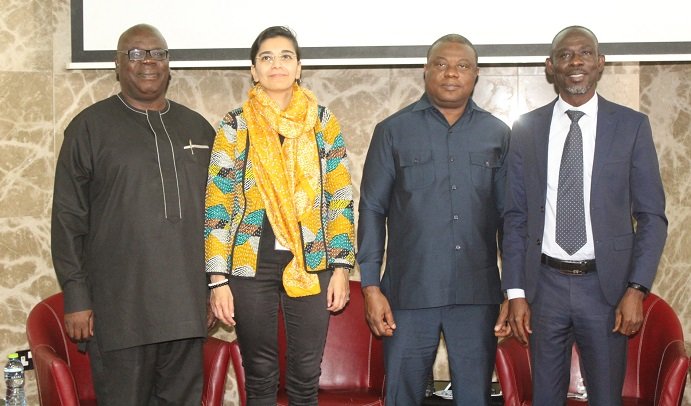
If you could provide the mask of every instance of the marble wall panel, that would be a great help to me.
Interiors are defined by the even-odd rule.
[[[41,0],[0,0],[0,45],[0,71],[48,71],[52,69],[52,34],[55,22],[53,18],[52,2]]]
[[[519,75],[517,100],[518,108],[518,114],[513,118],[517,119],[521,115],[540,107],[550,102],[555,99],[556,93],[552,85],[548,81],[543,72],[542,74]]]
[[[518,115],[518,75],[489,75],[485,74],[480,76],[473,95],[474,101],[482,108],[490,112],[510,126]]]
[[[30,310],[39,300],[60,290],[55,278],[50,257],[50,220],[46,217],[5,217],[0,219],[0,291],[0,350],[3,360],[6,354],[19,350],[28,349],[25,332],[25,320]],[[26,371],[26,391],[29,405],[38,405],[37,392],[33,371]]]
[[[52,193],[53,168],[52,164],[53,144],[52,109],[52,84],[51,75],[47,73],[0,72],[0,136],[0,150],[2,154],[0,161],[0,217],[36,216],[45,215],[48,211]]]
[[[691,192],[691,97],[691,62],[681,64],[646,64],[641,67],[641,109],[650,116],[655,141],[667,200],[666,211],[669,223],[667,241],[655,283],[654,290],[667,300],[677,312],[682,320],[687,350],[691,353],[691,300],[689,300],[689,288],[691,284],[691,260],[689,248],[691,244],[691,207],[688,196]]]
[[[15,217],[0,219],[0,266],[3,276],[0,280],[0,297],[10,299],[0,301],[0,328],[4,331],[10,331],[15,337],[22,339],[17,341],[7,340],[4,335],[0,342],[3,347],[24,343],[24,321],[25,316],[35,303],[36,296],[53,294],[59,289],[53,274],[49,248],[50,223],[47,217]]]
[[[201,114],[216,128],[223,117],[229,110],[240,107],[246,98],[247,93],[251,85],[249,69],[190,70],[182,70],[174,69],[171,74],[171,84],[167,96],[171,99],[192,108]]]
[[[628,64],[615,64],[613,65],[607,65],[604,71],[597,88],[598,92],[605,98],[609,100],[629,107],[638,111],[640,105],[639,86],[639,66]]]
[[[71,58],[71,0],[51,0],[53,9],[52,16],[54,23],[52,34],[53,45],[52,50],[52,60],[55,73],[64,72],[70,62]]]

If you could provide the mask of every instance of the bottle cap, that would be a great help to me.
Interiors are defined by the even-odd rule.
[[[10,359],[14,359],[19,358],[19,357],[18,353],[12,353],[8,355],[9,360]]]

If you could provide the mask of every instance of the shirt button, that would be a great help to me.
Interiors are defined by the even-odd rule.
[[[453,220],[459,220],[459,216],[458,215],[454,215],[453,218]]]
[[[461,250],[461,246],[460,245],[456,245],[455,248],[456,251]]]
[[[537,239],[536,241],[536,245],[541,245],[541,241],[542,243],[541,239]]]
[[[452,185],[451,188],[453,190],[457,190],[457,186],[456,185]]]
[[[452,156],[450,156],[449,159],[450,162],[454,162],[455,160],[456,159]]]

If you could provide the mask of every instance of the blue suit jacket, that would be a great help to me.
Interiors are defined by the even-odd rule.
[[[665,216],[665,197],[649,120],[644,114],[610,102],[598,96],[599,102],[590,201],[590,210],[597,268],[601,288],[609,303],[616,305],[626,289],[628,281],[651,288],[664,246],[667,232],[667,220]],[[513,126],[508,158],[508,177],[507,196],[505,201],[502,288],[524,288],[529,303],[535,297],[545,219],[549,131],[555,102],[523,115]]]

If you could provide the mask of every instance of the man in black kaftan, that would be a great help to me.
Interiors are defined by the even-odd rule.
[[[65,295],[65,322],[68,334],[75,340],[87,344],[99,405],[200,404],[203,381],[202,346],[206,331],[206,308],[207,294],[203,255],[204,196],[210,149],[214,135],[213,128],[201,115],[164,97],[170,77],[167,46],[159,31],[148,25],[137,25],[125,31],[119,40],[116,69],[122,93],[96,103],[78,114],[67,128],[57,164],[52,217],[52,255],[57,276]]]

